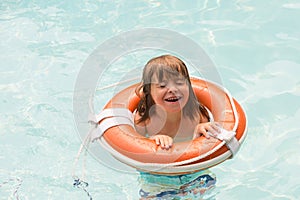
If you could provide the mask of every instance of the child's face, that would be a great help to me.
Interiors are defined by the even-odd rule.
[[[188,100],[189,96],[189,89],[187,80],[182,76],[178,76],[178,77],[167,78],[163,78],[160,82],[157,77],[153,77],[152,79],[151,88],[151,94],[152,98],[156,104],[161,106],[168,112],[177,112],[181,111],[186,104]]]

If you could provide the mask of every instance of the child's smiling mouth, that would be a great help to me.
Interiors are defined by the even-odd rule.
[[[165,101],[170,102],[176,102],[180,100],[182,98],[180,97],[168,97],[170,98],[166,98]]]

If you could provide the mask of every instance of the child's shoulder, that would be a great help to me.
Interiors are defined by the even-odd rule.
[[[140,121],[142,117],[141,116],[137,110],[133,113],[134,117],[134,123],[137,124],[142,125],[145,123]]]
[[[140,114],[136,111],[134,114],[134,122],[136,131],[141,134],[144,135],[147,133],[146,128],[147,125],[146,121],[148,120],[144,121],[140,121],[141,119],[141,118]]]

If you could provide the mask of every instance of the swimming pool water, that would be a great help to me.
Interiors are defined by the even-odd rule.
[[[280,200],[297,199],[300,195],[299,161],[300,129],[299,125],[300,115],[300,56],[300,32],[299,28],[300,4],[296,0],[280,1],[249,1],[245,0],[225,1],[132,1],[95,1],[55,1],[3,0],[0,4],[0,124],[0,199],[89,199],[87,192],[95,199],[138,199],[138,188],[137,173],[123,173],[101,163],[91,155],[86,156],[86,179],[89,184],[85,191],[81,188],[74,188],[71,176],[74,160],[81,142],[74,119],[73,104],[74,85],[80,70],[88,56],[101,44],[110,38],[126,31],[150,27],[163,28],[178,32],[192,39],[202,47],[213,61],[222,79],[222,83],[243,106],[248,116],[249,126],[246,140],[237,156],[211,169],[217,175],[217,183],[215,193],[211,199],[276,199]],[[99,90],[95,91],[94,108],[97,113],[112,94],[119,87],[103,88],[117,82],[128,72],[132,73],[154,55],[157,55],[165,51],[145,49],[125,55],[112,62],[103,73],[98,82]],[[75,171],[80,175],[83,162],[82,157]],[[196,75],[191,67],[192,75]],[[139,74],[138,71],[131,78]]]

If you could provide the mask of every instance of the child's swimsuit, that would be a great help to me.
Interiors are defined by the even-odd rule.
[[[140,178],[139,176],[141,188],[139,192],[141,199],[153,199],[157,200],[178,199],[185,199],[181,197],[189,196],[190,197],[198,197],[205,193],[209,189],[214,188],[216,181],[216,176],[211,171],[207,170],[203,170],[195,173],[190,174],[178,175],[174,176],[156,175],[143,172],[140,172]]]

